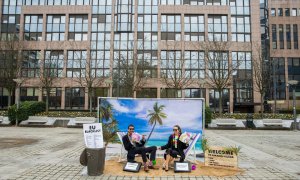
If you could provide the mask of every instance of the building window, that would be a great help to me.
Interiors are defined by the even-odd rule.
[[[216,6],[221,5],[227,5],[227,0],[206,0],[206,5],[212,5]]]
[[[70,15],[69,20],[69,35],[68,39],[71,41],[85,41],[87,40],[88,24],[88,15]]]
[[[212,51],[208,53],[209,58],[207,61],[208,73],[209,79],[216,80],[224,78],[229,76],[228,71],[229,66],[228,61],[228,52],[212,52]]]
[[[174,80],[182,78],[182,67],[183,63],[182,62],[183,60],[181,56],[181,51],[161,51],[161,77],[164,78],[169,78]]]
[[[208,40],[211,41],[227,41],[227,35],[228,31],[227,22],[227,16],[212,15],[208,15]]]
[[[284,49],[284,29],[282,24],[279,24],[279,35],[280,49]]]
[[[21,10],[21,6],[17,6],[13,5],[9,6],[4,5],[3,7],[1,25],[1,37],[0,35],[1,41],[5,41],[18,40],[19,38],[19,34],[20,28],[19,30],[20,24],[20,13],[22,12],[15,12]],[[15,14],[16,13],[18,14]]]
[[[85,77],[85,75],[86,69],[85,71],[86,65],[86,59],[87,61],[86,51],[82,51],[78,50],[79,51],[68,51],[67,68],[67,77],[74,77],[78,78]]]
[[[22,77],[39,77],[40,73],[40,65],[41,61],[40,57],[40,51],[34,50],[32,51],[23,51],[22,67],[21,68],[22,73]]]
[[[289,8],[285,8],[285,16],[290,16],[290,9]]]
[[[299,84],[300,80],[300,58],[298,57],[296,58],[288,58],[288,79],[291,80],[296,80],[298,81],[298,85],[297,83],[296,88],[297,95],[300,91],[300,82]],[[291,87],[289,87],[289,99],[290,99],[294,98],[292,96],[292,92],[293,88]],[[299,99],[299,96],[296,98]]]
[[[185,96],[185,98],[205,98],[205,89],[193,88],[191,89],[186,89],[184,90]]]
[[[185,51],[185,77],[188,78],[196,79],[205,78],[205,67],[204,52],[192,51]]]
[[[24,40],[33,41],[42,41],[43,22],[43,16],[41,15],[25,15],[24,33]]]
[[[85,93],[84,88],[80,88],[75,87],[71,88],[66,88],[65,91],[65,108],[68,109],[83,109],[84,105]]]
[[[139,91],[137,91],[136,96],[138,98],[157,98],[157,88],[143,88]]]
[[[93,88],[92,106],[94,110],[97,110],[98,104],[98,97],[108,97],[109,88],[102,88],[96,87],[98,88]]]
[[[292,8],[292,11],[291,16],[297,16],[297,8]]]
[[[6,89],[8,88],[0,87],[0,108],[7,108],[8,104],[9,91]],[[12,98],[11,102],[14,102]]]
[[[18,51],[7,50],[3,50],[1,51],[0,52],[0,77],[3,81],[4,80],[11,76],[11,74],[15,74],[16,73],[19,66],[18,65]],[[3,84],[1,83],[6,83],[4,82],[0,82],[1,86]],[[8,82],[12,81],[11,77],[10,80]]]
[[[272,24],[272,49],[277,49],[277,31],[276,24]]]
[[[293,33],[294,45],[294,49],[298,49],[298,25],[297,24],[293,24]]]
[[[215,113],[219,112],[219,99],[221,98],[222,100],[222,112],[228,112],[229,110],[229,106],[228,108],[229,102],[229,90],[227,89],[223,89],[221,93],[222,96],[220,97],[220,93],[216,90],[215,89],[211,89],[209,92],[209,104],[211,111]]]
[[[253,102],[253,96],[252,87],[253,89],[252,82],[252,65],[251,52],[232,52],[232,63],[234,68],[235,68],[233,72],[234,90],[234,102],[237,103],[246,103]]]
[[[250,16],[232,16],[231,19],[231,25],[232,37],[232,41],[243,42],[250,42],[251,40],[251,31],[250,20]]]
[[[21,87],[20,90],[20,100],[23,101],[38,101],[38,97],[40,92],[40,89],[39,88],[29,87],[31,88],[27,87]]]
[[[204,4],[205,0],[183,0],[183,4],[196,5],[205,5],[205,2]]]
[[[92,30],[93,32],[104,31],[109,31],[110,33],[111,29],[111,15],[108,15],[100,14],[98,15],[93,15],[92,18]]]
[[[61,100],[62,92],[62,88],[52,88],[51,87],[48,101],[49,105],[49,109],[61,109]],[[43,89],[43,101],[46,102],[46,91],[47,90]]]
[[[233,15],[250,15],[250,4],[249,0],[229,0],[231,13]]]
[[[115,31],[132,31],[134,23],[132,22],[134,22],[133,18],[134,18],[133,14],[134,10],[133,12],[134,5],[133,4],[133,0],[116,0],[115,9]]]
[[[65,15],[48,15],[47,18],[47,28],[46,37],[46,41],[64,41],[65,39]]]
[[[110,51],[91,51],[91,64],[90,68],[92,68],[91,71],[91,76],[94,77],[108,77],[110,73]]]
[[[271,16],[276,16],[276,9],[275,8],[271,8]]]
[[[160,98],[178,98],[182,97],[181,94],[181,90],[177,90],[173,88],[163,88],[159,91],[161,91]]]
[[[286,41],[287,45],[287,49],[291,49],[291,25],[287,24],[286,25],[286,35],[287,43]]]
[[[286,91],[285,74],[285,59],[283,58],[272,58],[272,65],[276,67],[272,68],[275,69],[275,72],[273,72],[273,76],[272,81],[275,81],[276,95],[276,99],[284,100],[286,97]],[[274,90],[273,87],[270,88],[272,89],[271,91],[273,94]],[[274,97],[273,95],[272,97]],[[273,85],[273,82],[272,83]]]
[[[282,8],[278,8],[277,12],[278,16],[283,16],[283,9]]]
[[[45,0],[24,0],[24,4],[22,5],[44,5]],[[58,1],[56,0],[48,0],[48,2],[50,1],[54,2],[52,1]]]
[[[179,15],[161,15],[161,40],[177,41],[181,41],[181,16]]]
[[[152,51],[148,50],[138,50],[137,54],[138,62],[138,69],[142,74],[143,77],[150,78],[156,78],[157,76],[157,64],[158,60],[157,53],[159,53],[155,50]]]
[[[184,20],[184,32],[185,38],[184,36],[185,41],[204,41],[204,33],[205,29],[204,24],[204,16],[202,15],[185,15]]]
[[[64,59],[63,51],[58,51],[52,50],[54,51],[45,51],[45,56],[44,71],[44,75],[46,75],[48,77],[52,76],[53,77],[63,77]]]

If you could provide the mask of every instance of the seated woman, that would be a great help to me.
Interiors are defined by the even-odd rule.
[[[187,148],[190,145],[179,141],[179,138],[182,132],[181,133],[181,129],[179,125],[175,125],[173,128],[173,134],[169,136],[168,143],[165,145],[160,147],[159,149],[163,150],[166,149],[165,157],[165,161],[163,165],[163,169],[165,169],[165,171],[168,171],[168,167],[169,163],[179,156],[180,156],[180,162],[184,161],[185,157],[184,151],[183,150]]]

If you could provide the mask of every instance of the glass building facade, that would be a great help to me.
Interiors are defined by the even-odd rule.
[[[89,76],[106,79],[100,84],[94,87],[93,95],[102,96],[150,98],[205,98],[207,103],[217,112],[218,99],[222,98],[223,110],[227,112],[242,112],[248,109],[254,110],[256,93],[253,89],[252,66],[252,42],[260,42],[259,13],[259,0],[95,0],[3,0],[1,6],[1,41],[8,41],[12,39],[20,41],[23,45],[17,58],[22,62],[20,77],[28,79],[28,83],[21,86],[21,100],[30,99],[41,100],[45,98],[44,88],[37,80],[46,69],[54,73],[57,80],[50,94],[50,108],[57,109],[87,109],[89,102],[87,87],[77,83],[76,78],[85,78]],[[210,68],[207,64],[206,52],[213,54],[222,54],[223,60],[227,65],[222,67],[221,71],[231,77],[221,95],[214,87],[209,85],[208,79]],[[283,36],[295,37],[295,24],[291,24],[287,30],[285,25],[281,27]],[[204,44],[212,44],[215,42],[228,44],[221,49],[206,49]],[[1,86],[1,108],[6,107],[7,88]],[[291,48],[298,47],[293,37],[288,40]],[[5,57],[5,51],[1,49],[0,63]],[[280,32],[278,38],[277,48],[281,47]],[[291,9],[290,16],[299,13]],[[240,65],[233,67],[232,63]],[[166,80],[174,83],[168,84]],[[281,28],[276,26],[276,31]]]

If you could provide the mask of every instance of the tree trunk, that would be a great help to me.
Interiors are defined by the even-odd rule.
[[[222,90],[219,90],[219,114],[221,118],[222,116]]]
[[[49,108],[49,94],[50,94],[47,90],[46,97],[46,114],[48,114]]]
[[[148,141],[150,138],[152,134],[152,132],[153,132],[156,125],[156,119],[154,123],[154,124],[148,137],[146,141],[147,144],[148,142]]]
[[[9,91],[8,100],[8,107],[10,107],[12,103],[11,104],[12,95],[12,91]]]
[[[264,99],[263,101],[264,97],[263,99],[264,95],[265,94],[261,93],[261,102],[260,103],[261,107],[260,111],[261,109],[261,118],[263,118],[263,114],[264,110],[263,105],[264,101],[263,103]]]
[[[93,100],[92,93],[89,93],[89,98],[90,100],[89,105],[90,115],[92,115],[92,102]]]

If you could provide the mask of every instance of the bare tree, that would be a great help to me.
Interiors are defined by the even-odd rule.
[[[123,95],[127,97],[133,97],[137,91],[141,91],[143,87],[147,84],[147,80],[149,76],[148,72],[152,71],[156,71],[157,67],[153,66],[149,62],[153,54],[145,53],[143,46],[144,41],[149,41],[149,37],[151,43],[151,37],[145,34],[139,44],[132,41],[129,44],[130,47],[137,47],[131,51],[128,51],[128,54],[123,54],[122,51],[114,51],[114,72],[112,77],[113,79],[113,86],[117,87],[118,95],[119,97],[120,89],[124,90],[123,91]]]
[[[16,82],[15,84],[14,79],[16,79],[21,76],[20,75],[20,65],[21,67],[20,58],[20,53],[22,49],[22,43],[15,37],[9,37],[3,41],[0,41],[0,57],[1,55],[0,62],[0,86],[1,86],[7,89],[9,94],[8,99],[8,106],[11,106],[12,102],[12,96],[14,91],[16,87]]]
[[[263,53],[260,46],[256,45],[254,45],[255,51],[253,52],[252,59],[253,72],[254,84],[254,90],[260,94],[260,100],[261,112],[261,116],[263,116],[264,108],[263,103],[264,105],[264,99],[265,95],[268,90],[268,87],[271,80],[271,71],[269,71],[269,67],[267,63],[264,58]]]
[[[55,82],[56,79],[57,81],[57,78],[62,77],[62,71],[64,59],[63,56],[63,51],[55,50],[46,50],[45,52],[44,61],[40,61],[40,65],[42,68],[41,72],[39,75],[40,83],[44,92],[45,89],[46,95],[46,113],[48,113],[49,109],[49,100],[51,89],[52,89]]]
[[[74,51],[74,57],[78,62],[79,60],[80,68],[81,68],[78,73],[75,74],[75,79],[73,79],[81,85],[79,86],[85,87],[87,88],[89,99],[89,109],[91,114],[92,112],[93,98],[95,94],[94,90],[95,90],[96,87],[99,87],[103,85],[106,78],[98,69],[97,67],[103,67],[101,66],[103,65],[99,66],[100,61],[98,60],[92,63],[91,59],[87,58],[88,54],[84,55],[82,53],[84,52],[80,51]],[[89,48],[86,49],[89,50],[85,53],[90,53],[90,52]]]
[[[161,76],[161,80],[162,84],[164,84],[169,88],[171,88],[175,90],[175,92],[181,91],[192,84],[196,78],[193,78],[196,73],[192,71],[187,70],[191,67],[198,67],[196,64],[192,65],[194,64],[187,63],[188,59],[186,59],[185,54],[180,50],[174,50],[178,45],[176,42],[173,47],[167,46],[167,50],[163,51],[161,59],[162,59],[161,72],[162,70]],[[176,93],[175,97],[178,97],[178,93]]]
[[[217,91],[219,94],[219,113],[221,116],[222,112],[222,93],[224,89],[230,87],[232,84],[232,75],[234,71],[238,68],[238,62],[233,63],[229,64],[229,53],[230,43],[228,42],[216,41],[210,42],[200,44],[200,49],[204,50],[205,61],[206,67],[206,84]]]
[[[133,97],[135,92],[141,90],[142,88],[146,83],[144,74],[143,69],[146,67],[141,63],[139,63],[133,60],[134,61],[128,61],[125,56],[124,57],[121,53],[117,59],[114,59],[117,61],[117,65],[115,67],[116,71],[113,74],[113,82],[114,86],[117,86],[118,92],[122,87],[125,96],[129,97]],[[133,57],[137,57],[137,53],[134,53]]]

